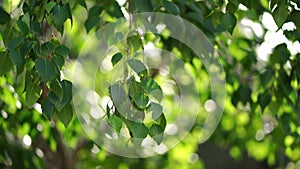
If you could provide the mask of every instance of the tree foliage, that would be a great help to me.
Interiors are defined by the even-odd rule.
[[[221,147],[228,147],[232,158],[239,160],[245,151],[257,161],[266,161],[268,165],[280,168],[287,166],[299,166],[300,156],[300,52],[299,48],[300,30],[300,0],[205,0],[201,1],[185,0],[127,0],[123,2],[108,0],[62,0],[58,1],[40,0],[29,0],[15,1],[3,0],[0,9],[0,109],[1,113],[0,124],[0,166],[6,168],[89,168],[99,166],[106,168],[129,168],[142,166],[144,168],[204,168],[205,163],[198,160],[186,160],[201,148],[194,136],[199,133],[199,128],[194,127],[186,138],[175,148],[164,155],[146,159],[127,159],[112,155],[97,146],[85,136],[78,119],[74,117],[72,102],[72,82],[63,73],[73,61],[77,59],[84,44],[84,38],[109,23],[113,22],[128,13],[153,12],[168,13],[186,19],[203,31],[218,52],[226,75],[226,87],[227,97],[223,116],[219,126],[209,141]],[[146,44],[150,42],[156,42],[156,47],[173,52],[190,67],[195,77],[201,99],[206,100],[210,99],[210,84],[208,75],[198,56],[183,43],[173,38],[160,35],[148,34],[142,37],[138,32],[133,32],[126,42],[127,48],[119,51],[111,57],[111,65],[115,67],[124,63],[124,79],[115,83],[104,89],[96,88],[98,93],[107,92],[113,104],[107,104],[105,118],[115,131],[119,133],[122,126],[126,126],[132,138],[152,137],[160,145],[167,122],[164,112],[166,108],[161,105],[162,98],[166,97],[155,71],[145,66],[142,59],[126,57],[127,52],[143,51]],[[106,43],[113,44],[125,36],[120,32],[112,35]],[[270,37],[278,33],[284,39],[266,47]],[[124,117],[126,109],[132,109],[132,104],[135,112]],[[107,81],[107,76],[96,79],[97,84]],[[151,122],[145,123],[145,116],[151,113]],[[201,115],[194,126],[201,125]],[[291,24],[293,28],[286,28]],[[270,49],[270,53],[264,53]]]

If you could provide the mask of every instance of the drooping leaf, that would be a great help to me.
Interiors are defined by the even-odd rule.
[[[54,51],[54,53],[61,56],[65,58],[69,55],[70,51],[70,49],[64,45],[59,45],[61,46],[56,47]]]
[[[123,115],[128,114],[130,111],[130,103],[129,101],[126,93],[120,82],[117,82],[109,87],[109,90],[110,96],[118,112],[119,112]]]
[[[137,74],[147,76],[148,74],[147,68],[146,67],[140,60],[134,59],[129,59],[127,62],[131,69],[137,73]]]
[[[51,85],[50,83],[50,88],[59,98],[61,101],[63,98],[63,89],[61,84],[58,79],[54,79],[56,80],[52,81]]]
[[[9,58],[8,52],[0,52],[0,77],[9,71],[10,71],[13,66],[13,64],[10,57]]]
[[[113,66],[115,66],[123,57],[123,56],[120,52],[115,54],[114,54],[111,60]]]
[[[3,24],[11,22],[10,21],[10,16],[2,7],[1,5],[0,10],[0,24]]]
[[[156,144],[160,144],[162,142],[163,138],[163,129],[161,128],[162,127],[156,124],[153,124],[149,129],[149,135],[158,143]]]
[[[53,7],[52,11],[53,15],[53,21],[55,25],[57,28],[62,26],[65,21],[69,18],[71,19],[70,13],[70,9],[68,4],[66,4],[62,6],[58,5],[55,5],[57,6]]]
[[[139,108],[143,109],[146,108],[149,102],[149,98],[145,93],[145,92],[142,87],[141,83],[137,82],[134,80],[132,80],[129,85],[129,94],[131,98],[138,107]]]
[[[221,19],[222,26],[230,33],[232,34],[234,29],[237,22],[237,20],[234,14],[230,13],[225,13],[227,14],[223,14],[220,19]]]
[[[49,121],[51,119],[54,108],[54,104],[47,98],[41,105],[42,111]]]
[[[27,36],[29,32],[29,29],[25,22],[21,21],[23,20],[18,20],[17,23],[17,25],[19,29],[23,36]]]
[[[154,120],[158,119],[161,115],[163,111],[163,107],[159,104],[152,102],[151,101],[150,107],[149,105],[148,111],[151,111],[152,113],[152,119]]]
[[[114,130],[118,133],[120,133],[120,129],[121,131],[123,120],[122,122],[121,118],[120,118],[115,115],[113,115],[108,118],[108,122]]]
[[[32,107],[33,104],[38,100],[40,96],[41,88],[39,86],[39,81],[36,79],[30,83],[26,91],[26,96],[25,94],[26,100],[26,104],[28,107]]]
[[[15,49],[17,50],[13,50],[9,52],[11,60],[12,60],[15,65],[17,69],[17,73],[21,73],[23,71],[25,62],[24,56],[23,58],[22,56],[19,49]]]
[[[8,48],[10,51],[14,50],[18,47],[23,43],[24,39],[20,37],[17,37],[13,39],[8,43]]]
[[[45,83],[46,83],[54,78],[56,74],[55,69],[53,65],[50,61],[45,59],[40,59],[40,58],[35,60],[36,68],[39,74],[42,78]]]
[[[128,35],[129,37],[127,39],[127,43],[130,47],[131,51],[131,53],[134,53],[142,48],[143,44],[142,43],[141,37],[138,35]]]
[[[277,28],[281,28],[281,27],[286,20],[287,16],[288,18],[288,13],[289,13],[288,9],[284,1],[282,1],[282,2],[278,4],[278,5],[274,10],[272,14],[276,24],[279,27]]]
[[[66,105],[62,108],[60,112],[57,112],[57,115],[60,121],[62,121],[62,123],[63,123],[65,127],[69,127],[68,126],[71,121],[73,117],[73,108],[71,104],[68,104]]]
[[[146,137],[148,133],[148,129],[145,125],[144,123],[130,122],[130,126],[129,129],[131,132],[134,138],[144,138]]]
[[[263,112],[265,108],[271,101],[271,95],[267,92],[265,92],[263,93],[258,96],[258,102],[261,107],[262,111]]]
[[[167,0],[163,0],[163,4],[164,6],[170,14],[177,15],[180,13],[179,7],[173,2],[171,2]]]
[[[57,3],[52,1],[48,3],[45,5],[45,8],[48,14],[50,13],[53,8],[56,4]]]
[[[135,0],[135,5],[139,12],[152,12],[153,10],[153,6],[151,2],[151,0]]]

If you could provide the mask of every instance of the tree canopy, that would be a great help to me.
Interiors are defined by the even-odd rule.
[[[109,0],[2,0],[0,9],[0,168],[120,168],[240,168],[300,168],[300,0],[119,0],[115,1]],[[212,132],[203,136],[207,128]]]

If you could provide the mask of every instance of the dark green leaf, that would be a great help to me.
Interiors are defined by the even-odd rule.
[[[62,121],[62,123],[63,123],[65,127],[69,127],[68,126],[71,121],[73,116],[73,108],[71,104],[68,104],[64,106],[60,112],[57,112],[57,115],[60,121]]]
[[[251,90],[248,86],[244,85],[241,85],[238,90],[238,97],[242,103],[243,101],[244,105],[246,102],[250,102],[251,100]]]
[[[114,66],[122,59],[123,55],[119,52],[119,53],[114,54],[111,60],[113,66]]]
[[[50,88],[59,98],[61,101],[63,98],[63,89],[61,84],[58,79],[56,79],[50,84]]]
[[[27,36],[29,32],[29,29],[27,25],[26,26],[26,22],[25,24],[22,20],[18,20],[17,23],[18,28],[19,28],[21,33],[22,33],[23,36]]]
[[[98,25],[100,20],[100,17],[96,16],[91,16],[93,17],[88,17],[84,24],[85,26],[85,28],[87,32],[87,34],[90,30]]]
[[[221,19],[222,26],[230,33],[232,34],[234,29],[237,22],[237,20],[234,14],[230,13],[225,13],[227,14],[223,14],[220,19]]]
[[[13,50],[14,50],[18,47],[23,43],[24,39],[20,37],[17,37],[13,39],[8,43],[8,49],[12,51]]]
[[[179,7],[173,2],[167,1],[168,0],[163,0],[163,4],[164,6],[170,14],[177,15],[180,13]]]
[[[143,123],[131,122],[130,125],[129,129],[131,132],[134,138],[144,138],[146,137],[148,133],[148,129]]]
[[[135,59],[129,59],[127,62],[129,66],[130,66],[132,70],[134,70],[137,74],[147,76],[148,74],[146,66],[139,60]]]
[[[152,4],[150,0],[135,0],[135,4],[137,9],[138,9],[139,12],[153,12],[153,8]]]
[[[53,21],[56,26],[59,27],[70,17],[72,17],[68,14],[70,14],[69,8],[67,3],[66,5],[62,6],[58,5],[54,7],[52,11],[53,13]]]
[[[9,71],[10,71],[13,66],[13,64],[10,57],[9,58],[8,52],[0,52],[0,77]]]
[[[52,1],[48,3],[45,5],[45,8],[48,14],[50,13],[53,8],[56,4],[57,3]]]
[[[41,106],[42,110],[42,111],[49,121],[51,119],[54,108],[54,104],[47,98],[42,104]]]
[[[286,19],[288,16],[289,11],[288,10],[286,5],[284,1],[282,1],[275,9],[272,14],[277,26],[279,27],[277,28],[281,28],[281,27],[286,20]]]
[[[269,93],[265,92],[261,94],[258,96],[258,102],[261,107],[262,111],[263,112],[265,108],[271,101],[271,95]]]
[[[35,60],[36,68],[39,74],[42,78],[45,83],[46,83],[54,78],[56,74],[55,69],[52,63],[49,61],[45,59],[37,59]]]
[[[10,21],[10,16],[2,7],[1,5],[0,10],[0,24],[3,24],[11,22]]]
[[[59,45],[61,46],[56,47],[54,51],[54,53],[61,56],[65,58],[69,55],[70,51],[70,49],[64,45]]]
[[[85,8],[86,10],[87,8],[87,6],[85,0],[78,0],[78,4]]]
[[[98,5],[95,5],[89,9],[88,16],[89,17],[99,16],[101,13],[103,9],[102,7]]]
[[[116,115],[112,115],[112,116],[108,118],[108,122],[114,130],[118,133],[120,133],[120,131],[122,127],[122,123],[123,123],[121,119],[122,118],[117,117]]]
[[[162,127],[156,124],[153,124],[149,129],[149,135],[158,143],[156,144],[160,144],[162,142],[163,138],[163,129],[161,128]]]
[[[25,97],[26,97],[26,104],[28,107],[32,107],[33,104],[38,100],[40,96],[41,88],[39,86],[39,81],[36,79],[30,83],[27,89]]]
[[[24,57],[21,56],[20,50],[12,50],[14,51],[10,51],[10,55],[11,59],[15,65],[17,69],[17,73],[21,73],[23,71],[24,67],[25,61]]]

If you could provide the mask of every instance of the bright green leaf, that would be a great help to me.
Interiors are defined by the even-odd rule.
[[[45,8],[48,14],[50,13],[53,8],[56,4],[57,3],[52,1],[48,3],[45,5]]]
[[[120,133],[120,129],[121,131],[123,120],[122,122],[121,118],[117,117],[116,115],[112,115],[112,116],[108,118],[108,122],[114,130],[118,133]]]

